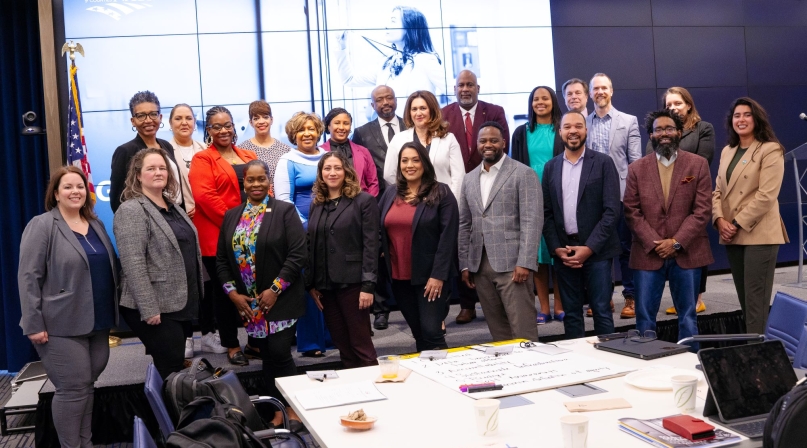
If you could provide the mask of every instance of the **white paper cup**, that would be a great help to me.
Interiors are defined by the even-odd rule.
[[[560,418],[562,434],[563,436],[563,448],[587,448],[588,428],[589,417],[578,414],[572,414],[570,415],[566,415]]]
[[[495,435],[498,430],[499,406],[500,404],[499,400],[493,399],[479,399],[474,402],[474,411],[478,435],[485,436]]]
[[[382,376],[383,378],[388,379],[393,379],[397,377],[399,368],[399,356],[387,355],[385,356],[381,356],[377,358]]]
[[[698,378],[692,375],[676,375],[671,378],[671,380],[673,391],[673,397],[674,403],[679,411],[685,415],[694,411],[696,406],[696,401]]]

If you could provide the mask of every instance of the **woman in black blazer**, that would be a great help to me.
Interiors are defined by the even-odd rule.
[[[380,201],[382,230],[381,234],[383,256],[392,280],[392,290],[401,311],[415,338],[417,351],[448,348],[441,328],[448,297],[443,285],[453,276],[457,269],[455,264],[458,238],[459,214],[457,201],[447,185],[436,181],[434,168],[424,148],[417,143],[411,142],[403,145],[398,157],[395,188],[387,188]]]
[[[368,193],[361,191],[357,175],[350,161],[340,152],[327,152],[318,163],[316,179],[312,189],[313,199],[310,210],[308,227],[309,261],[306,277],[306,287],[323,314],[334,343],[340,351],[340,356],[345,368],[362,367],[377,364],[375,349],[372,342],[368,320],[377,278],[378,256],[379,215],[376,199]]]
[[[282,401],[293,418],[298,419],[276,387],[275,378],[296,375],[296,367],[291,354],[291,347],[295,333],[293,328],[298,318],[305,313],[304,288],[301,273],[306,261],[306,242],[304,230],[294,205],[274,199],[269,195],[270,185],[269,167],[262,160],[253,160],[246,164],[244,172],[244,189],[247,195],[247,201],[225,212],[218,243],[216,261],[218,278],[244,323],[248,335],[258,341],[268,394]],[[283,421],[279,410],[271,423],[278,425]]]

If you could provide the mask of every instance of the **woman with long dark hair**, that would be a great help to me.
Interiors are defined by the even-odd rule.
[[[682,87],[669,87],[662,97],[662,102],[666,108],[675,112],[684,122],[684,130],[678,147],[685,151],[705,157],[710,167],[713,159],[715,143],[714,127],[709,123],[702,120],[695,105],[693,97],[688,90]],[[706,308],[701,296],[706,290],[706,286],[708,271],[708,266],[704,266],[701,271],[701,278],[698,299],[696,306],[696,313],[704,312]],[[653,153],[652,142],[648,141],[645,154]],[[666,310],[666,314],[676,314],[675,307],[671,307]]]
[[[306,288],[322,313],[345,368],[363,367],[377,364],[375,349],[372,342],[368,318],[373,301],[373,295],[377,279],[378,257],[379,213],[376,199],[360,189],[356,172],[342,152],[330,152],[322,155],[317,167],[316,179],[312,189],[313,199],[310,210],[308,227],[309,259],[306,275]]]
[[[557,97],[553,89],[547,86],[538,86],[532,90],[528,99],[528,122],[516,128],[512,136],[511,155],[513,159],[531,167],[536,173],[540,181],[542,177],[545,164],[553,157],[563,152],[564,147],[559,130],[562,115]],[[537,325],[543,325],[553,318],[550,313],[549,298],[549,268],[552,264],[552,258],[549,253],[543,235],[538,253],[538,269],[533,275],[540,305],[540,310],[537,316]],[[564,315],[559,286],[556,281],[554,286],[554,318],[562,322]]]
[[[95,215],[86,177],[79,167],[65,166],[52,172],[45,199],[46,212],[31,219],[22,234],[17,278],[22,316],[20,326],[33,344],[50,379],[56,388],[51,407],[52,418],[61,447],[92,447],[92,423],[94,384],[106,366],[109,358],[109,329],[118,325],[118,273],[114,248],[102,222]]]
[[[723,149],[712,203],[713,223],[720,235],[720,244],[725,245],[729,263],[740,303],[744,313],[747,332],[760,334],[764,332],[768,315],[776,262],[779,246],[789,241],[779,210],[778,198],[784,175],[784,149],[777,139],[771,126],[766,112],[759,103],[747,96],[734,100],[726,119],[728,143]]]
[[[406,6],[396,6],[392,11],[386,33],[386,40],[390,47],[371,44],[387,56],[380,69],[372,68],[366,71],[357,69],[356,64],[349,54],[347,33],[342,33],[337,40],[339,45],[338,57],[339,71],[345,85],[351,87],[388,85],[400,96],[407,96],[416,90],[426,90],[431,92],[440,100],[445,94],[445,72],[439,55],[435,52],[426,18],[418,9]]]
[[[380,200],[383,258],[391,277],[393,293],[416,342],[416,351],[447,348],[444,334],[441,327],[448,298],[448,288],[443,286],[457,273],[456,258],[459,218],[458,204],[448,185],[437,181],[434,168],[425,150],[420,144],[409,142],[404,144],[399,154],[395,188],[388,188]]]
[[[189,180],[196,204],[196,210],[193,221],[198,230],[204,266],[210,279],[205,282],[205,296],[214,303],[219,333],[208,333],[210,340],[206,341],[203,336],[203,343],[212,348],[220,346],[219,352],[227,352],[229,362],[235,365],[248,365],[248,361],[240,346],[237,332],[243,321],[237,313],[238,303],[233,303],[224,292],[216,278],[216,259],[217,243],[225,213],[245,200],[246,195],[243,182],[246,163],[258,158],[254,152],[236,147],[237,135],[233,117],[229,110],[222,106],[214,106],[207,110],[205,124],[205,142],[209,145],[207,149],[195,155],[192,160],[189,173]]]

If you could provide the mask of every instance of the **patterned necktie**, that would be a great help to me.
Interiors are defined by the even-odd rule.
[[[466,112],[465,117],[465,134],[467,145],[470,152],[472,150],[473,132],[473,125],[471,121],[470,114],[469,112]]]
[[[388,142],[392,140],[395,134],[394,129],[393,131],[392,123],[387,123],[386,125],[388,128],[387,132]]]

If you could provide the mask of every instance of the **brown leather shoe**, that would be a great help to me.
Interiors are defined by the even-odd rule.
[[[631,318],[636,318],[634,298],[626,297],[625,300],[625,305],[620,313],[620,317],[624,319]]]
[[[455,320],[457,324],[466,324],[472,322],[476,318],[476,314],[475,309],[462,309],[458,315]]]

